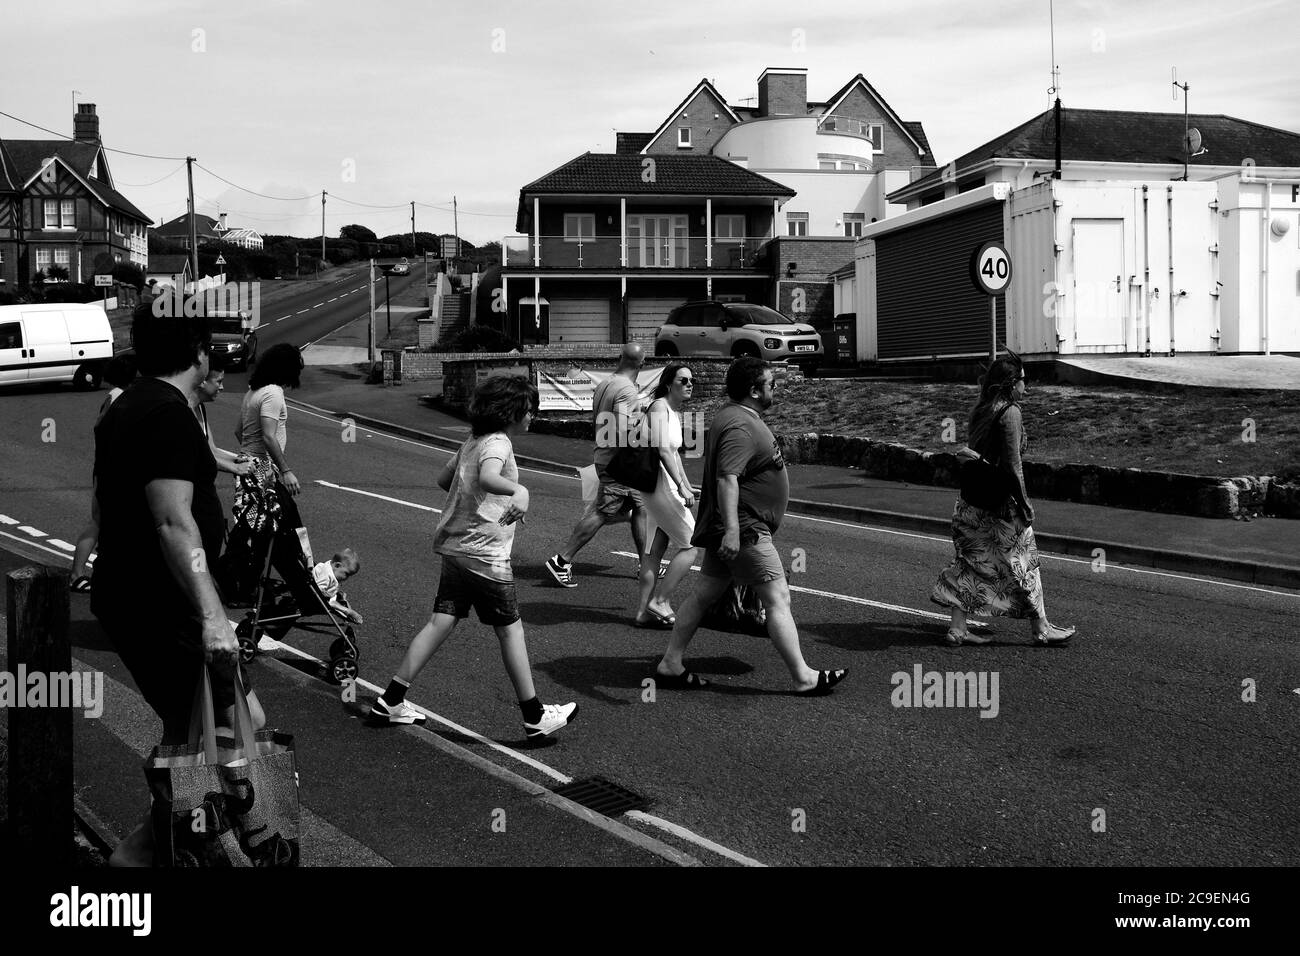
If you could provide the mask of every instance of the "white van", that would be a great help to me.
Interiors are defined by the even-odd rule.
[[[0,385],[70,381],[80,388],[99,388],[104,364],[113,356],[113,335],[106,313],[99,305],[72,303],[0,305]]]

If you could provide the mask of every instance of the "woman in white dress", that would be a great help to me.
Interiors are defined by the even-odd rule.
[[[669,598],[694,561],[696,550],[691,543],[695,528],[692,512],[698,497],[686,474],[681,452],[683,437],[680,414],[693,389],[693,374],[688,366],[671,363],[665,368],[646,414],[652,439],[660,454],[660,476],[654,492],[645,498],[646,524],[646,552],[642,557],[639,578],[639,601],[635,624],[639,627],[670,629],[676,621]],[[662,578],[657,577],[664,553],[671,553],[671,560]]]

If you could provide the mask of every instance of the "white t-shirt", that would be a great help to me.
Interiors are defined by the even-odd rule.
[[[256,457],[266,457],[268,453],[262,430],[261,417],[268,417],[277,420],[275,437],[282,451],[286,448],[287,434],[287,407],[282,387],[272,384],[256,390],[250,389],[244,396],[241,408],[241,419],[243,427],[243,438],[240,451]]]

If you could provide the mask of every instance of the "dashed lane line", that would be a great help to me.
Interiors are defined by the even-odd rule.
[[[17,530],[25,533],[34,538],[44,538],[48,537],[45,532],[39,530],[30,526],[24,525],[18,527]]]
[[[345,486],[318,479],[314,483],[322,486],[382,500],[393,503],[434,513],[441,514],[442,510],[425,505]]]

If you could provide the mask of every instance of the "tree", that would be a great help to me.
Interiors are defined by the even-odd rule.
[[[376,234],[368,228],[358,224],[344,225],[340,230],[340,239],[350,240],[358,244],[367,243],[373,243],[378,241]]]
[[[145,281],[144,273],[139,266],[133,263],[118,263],[112,268],[111,273],[116,281],[139,289],[143,288]]]
[[[46,270],[46,275],[49,280],[53,282],[66,282],[70,279],[70,274],[67,267],[57,264],[53,264]]]

